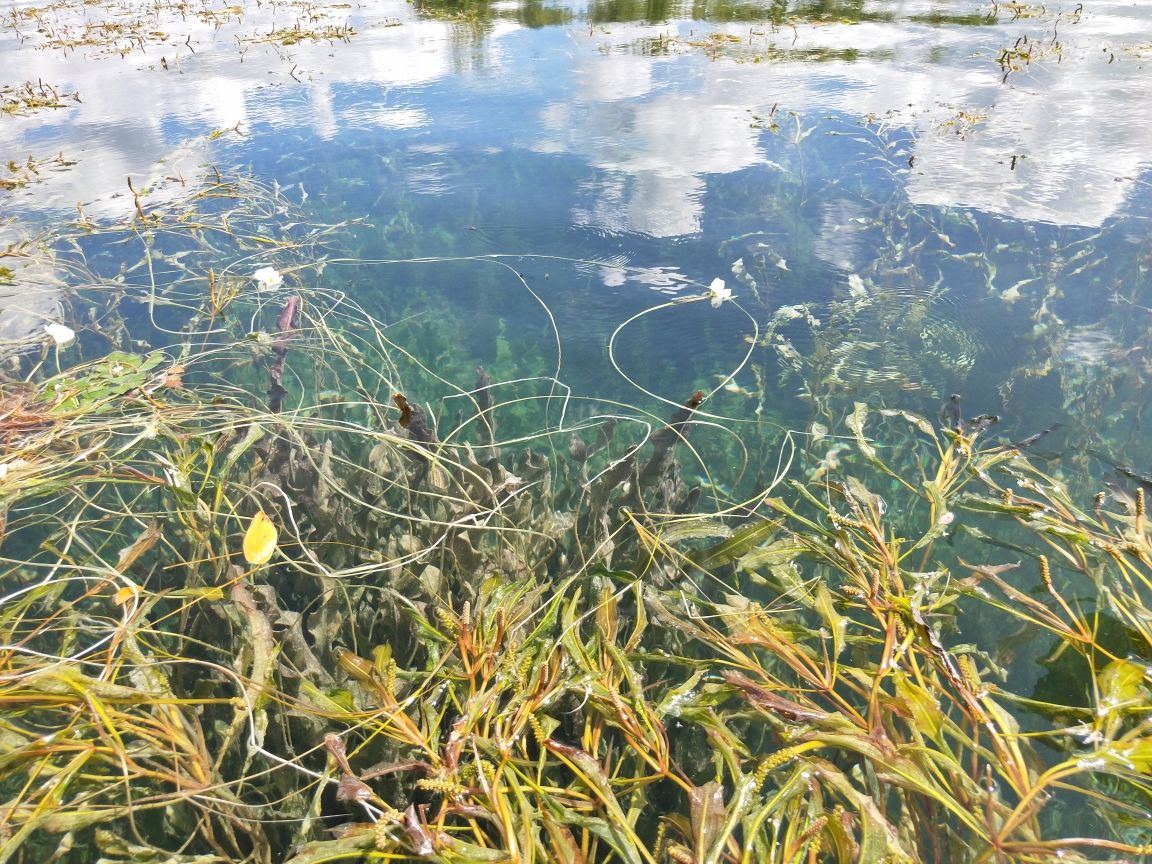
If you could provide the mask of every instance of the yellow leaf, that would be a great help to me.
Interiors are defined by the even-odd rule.
[[[259,511],[253,517],[243,540],[243,553],[246,560],[249,564],[255,567],[261,566],[269,561],[276,549],[278,533],[276,528],[270,519],[263,511]]]
[[[1105,711],[1120,707],[1138,708],[1141,701],[1141,693],[1146,675],[1145,665],[1127,660],[1115,660],[1104,667],[1097,677],[1097,682],[1102,703],[1106,700],[1106,704],[1102,706]]]

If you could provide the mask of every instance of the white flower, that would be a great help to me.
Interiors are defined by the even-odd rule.
[[[732,290],[726,287],[723,279],[719,278],[715,278],[710,285],[709,289],[710,293],[710,301],[713,308],[719,308],[724,301],[732,299],[733,295]]]
[[[252,277],[257,283],[257,289],[260,291],[271,291],[280,287],[283,283],[283,277],[274,267],[267,266],[259,269],[254,273]]]
[[[781,257],[777,260],[776,265],[779,269],[790,272],[785,259]]]
[[[76,335],[73,329],[65,325],[56,322],[53,322],[43,325],[43,330],[58,348],[66,347],[75,341]]]

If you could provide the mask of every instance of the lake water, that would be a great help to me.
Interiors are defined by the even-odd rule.
[[[87,6],[14,4],[0,39],[4,82],[55,87],[63,107],[2,118],[0,148],[7,160],[41,159],[37,175],[3,197],[8,240],[77,215],[99,222],[131,216],[130,177],[151,207],[180,196],[203,164],[243,165],[324,220],[363,219],[345,255],[369,262],[421,258],[421,264],[365,264],[328,273],[385,321],[409,315],[440,321],[453,335],[439,363],[465,370],[482,363],[505,377],[556,372],[582,394],[634,403],[680,402],[696,388],[715,392],[715,414],[770,417],[786,425],[840,418],[856,398],[933,414],[946,395],[961,392],[972,411],[1001,414],[1006,435],[1021,438],[1063,421],[1072,437],[1101,445],[1097,429],[1107,415],[1110,453],[1152,462],[1138,429],[1146,374],[1152,109],[1147,87],[1152,3],[993,5],[977,3],[383,3],[264,5],[242,13],[221,4]],[[48,288],[5,309],[0,328],[16,340],[56,313],[57,285],[40,273]],[[733,291],[735,303],[661,305],[705,293],[717,277]]]
[[[243,4],[126,0],[114,5],[8,3],[1,23],[0,244],[45,255],[0,257],[0,334],[13,369],[37,356],[47,322],[65,322],[80,334],[72,359],[97,357],[125,334],[102,332],[111,316],[91,311],[93,295],[118,297],[134,351],[184,342],[210,286],[231,285],[255,298],[249,329],[271,331],[285,294],[259,295],[252,273],[271,266],[339,331],[340,314],[357,305],[381,325],[397,365],[379,376],[427,406],[446,438],[481,366],[498,386],[505,443],[540,440],[609,414],[658,420],[699,391],[706,396],[683,469],[718,505],[761,493],[795,445],[794,477],[818,478],[858,456],[846,420],[858,402],[937,420],[953,393],[966,417],[994,413],[993,440],[1027,445],[1086,501],[1107,482],[1128,489],[1152,468],[1144,414],[1152,381],[1152,87],[1152,1],[1068,3],[900,2],[400,2]],[[295,247],[207,238],[195,253],[132,222],[136,213],[175,212],[217,172],[243,176],[277,207],[244,215],[249,233],[281,237],[310,224],[341,224],[340,230]],[[1094,671],[1041,665],[1056,642],[1010,620],[1004,633],[972,625],[964,636],[1012,671],[1015,692],[1071,703],[1080,700]],[[349,383],[291,381],[287,400],[338,401]],[[913,473],[923,467],[897,436],[874,444]],[[1074,603],[1096,601],[1084,579]]]

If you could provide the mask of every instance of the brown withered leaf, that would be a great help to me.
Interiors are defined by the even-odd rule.
[[[401,412],[401,416],[399,422],[401,427],[407,429],[410,423],[412,411],[410,406],[406,398],[403,394],[397,393],[393,395],[393,399]]]
[[[831,715],[825,712],[810,708],[776,694],[755,682],[747,676],[735,670],[722,670],[720,674],[726,682],[740,691],[751,704],[793,723],[810,722],[818,722],[828,720]]]
[[[415,853],[424,856],[431,855],[434,850],[431,835],[418,816],[414,805],[409,805],[404,814],[404,827]]]
[[[344,773],[339,782],[336,793],[337,800],[350,801],[368,801],[373,797],[373,793],[369,786],[356,776]]]

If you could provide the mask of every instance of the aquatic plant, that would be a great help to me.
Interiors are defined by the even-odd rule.
[[[725,392],[690,391],[658,412],[577,396],[552,375],[517,381],[430,363],[394,329],[327,282],[344,227],[311,224],[287,190],[213,173],[179,207],[151,207],[143,196],[131,224],[101,227],[84,220],[63,236],[31,247],[77,277],[69,321],[77,342],[28,353],[2,389],[0,647],[0,859],[312,862],[342,860],[715,862],[1132,860],[1149,853],[1152,548],[1143,485],[1086,499],[1036,464],[1029,443],[991,440],[995,417],[969,414],[958,397],[933,421],[903,409],[820,397],[822,428],[774,432],[780,467],[770,480],[730,482],[724,451],[753,428],[711,410]],[[1005,653],[1031,649],[1054,683],[1032,689]],[[140,250],[140,263],[102,273],[96,249],[112,242]],[[709,316],[716,288],[680,300]]]
[[[66,91],[41,80],[36,82],[28,81],[21,85],[6,84],[0,87],[0,113],[16,116],[27,116],[43,110],[65,108],[72,102],[79,102],[79,93]]]

